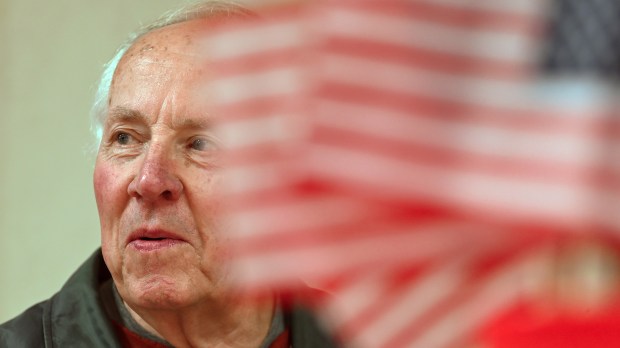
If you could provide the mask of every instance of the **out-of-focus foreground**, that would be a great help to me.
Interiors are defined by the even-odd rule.
[[[399,0],[355,1],[306,1],[270,9],[261,20],[226,25],[205,43],[214,77],[207,91],[225,149],[225,193],[232,232],[233,265],[242,284],[252,290],[273,286],[295,294],[298,276],[331,292],[331,297],[311,299],[335,334],[353,347],[610,347],[620,345],[618,274],[619,190],[617,94],[619,13],[614,2],[553,1]]]

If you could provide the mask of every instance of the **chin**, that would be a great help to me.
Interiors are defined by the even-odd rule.
[[[190,287],[190,283],[181,281],[168,277],[155,275],[126,285],[127,289],[126,297],[121,293],[122,298],[132,305],[143,308],[169,310],[181,308],[190,305],[196,301],[196,295],[195,290]]]

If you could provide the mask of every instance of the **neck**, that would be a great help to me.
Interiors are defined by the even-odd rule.
[[[221,348],[228,347],[232,348],[259,347],[267,334],[270,326],[274,310],[273,300],[260,302],[239,300],[227,300],[225,304],[203,304],[177,310],[167,310],[143,308],[133,308],[124,303],[134,320],[149,332],[167,341],[176,347],[182,348],[187,347],[216,347]]]

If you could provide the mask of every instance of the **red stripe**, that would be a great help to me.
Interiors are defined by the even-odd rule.
[[[368,58],[386,63],[405,64],[421,69],[427,69],[446,73],[475,76],[482,76],[504,80],[513,80],[522,78],[531,71],[532,67],[528,67],[527,63],[520,64],[489,58],[488,59],[461,55],[455,53],[443,52],[411,44],[405,47],[389,43],[366,40],[360,38],[344,37],[332,34],[325,42],[321,50],[322,54],[339,54],[348,56]]]
[[[265,72],[274,69],[282,69],[290,66],[301,70],[301,66],[312,63],[309,59],[307,49],[300,47],[286,47],[284,48],[274,49],[253,53],[249,53],[234,57],[228,57],[224,60],[216,61],[217,69],[213,69],[211,75],[214,80],[229,78],[235,78],[249,74]]]
[[[388,277],[379,281],[384,284],[383,293],[376,302],[358,304],[358,307],[362,307],[357,316],[337,328],[346,341],[350,341],[359,334],[366,331],[377,319],[384,315],[392,308],[398,305],[402,295],[404,295],[403,291],[408,292],[411,286],[419,282],[419,278],[424,270],[429,268],[427,264],[425,268],[420,264],[408,269],[404,264],[402,269],[397,271],[403,273],[408,272],[407,276],[400,276],[396,278]],[[363,279],[364,274],[357,279]]]
[[[425,0],[405,1],[384,0],[380,1],[340,0],[336,2],[325,2],[324,7],[327,11],[342,10],[355,13],[379,14],[408,19],[415,19],[447,25],[459,26],[466,30],[481,29],[492,31],[502,30],[527,33],[529,36],[539,32],[531,30],[537,28],[543,18],[537,13],[526,14],[498,9],[486,9],[481,7],[465,6],[456,3],[448,4]]]
[[[538,134],[556,134],[579,135],[614,139],[620,137],[620,120],[614,117],[606,110],[599,110],[590,108],[577,110],[532,108],[526,105],[515,105],[510,108],[505,108],[448,100],[440,95],[433,96],[412,94],[332,81],[321,86],[316,91],[317,100],[310,101],[307,95],[297,94],[266,95],[240,100],[232,104],[219,103],[213,107],[216,122],[229,122],[247,119],[254,119],[273,113],[285,115],[306,115],[307,121],[312,111],[324,102],[340,102],[363,107],[377,107],[418,118],[428,118],[445,121],[529,131]]]
[[[524,158],[507,157],[499,155],[483,154],[456,148],[443,148],[418,142],[415,138],[406,141],[375,136],[371,134],[361,134],[346,130],[317,126],[314,130],[314,137],[311,142],[320,145],[328,145],[337,148],[352,149],[369,154],[373,154],[410,163],[423,164],[434,167],[448,168],[460,172],[481,172],[508,178],[522,179],[526,181],[546,182],[553,184],[560,182],[584,185],[589,184],[596,186],[612,183],[618,179],[615,175],[610,178],[610,182],[601,181],[602,178],[592,177],[596,169],[589,166],[578,166],[573,164],[550,160],[540,160]]]
[[[443,23],[457,26],[467,29],[475,29],[479,30],[519,32],[529,36],[536,36],[540,34],[541,26],[543,18],[539,15],[529,15],[521,14],[505,11],[493,11],[476,8],[468,8],[444,4],[432,1],[408,1],[403,7],[403,11],[413,17],[422,20],[435,23]]]
[[[470,276],[459,290],[453,293],[430,311],[420,320],[412,323],[402,330],[383,345],[384,348],[393,347],[404,347],[416,342],[415,341],[422,333],[436,325],[438,321],[443,320],[449,317],[462,306],[467,305],[475,296],[479,294],[480,290],[492,282],[498,268],[505,267],[508,262],[500,264],[496,269],[489,269],[485,273],[474,276]],[[452,342],[463,342],[465,337],[456,334],[456,332],[446,332],[446,335],[453,337]],[[473,326],[477,328],[482,326],[482,322],[475,322]],[[472,323],[456,323],[463,325],[469,325]],[[474,318],[467,318],[471,320]]]
[[[421,95],[409,93],[402,91],[387,91],[383,89],[335,81],[326,81],[317,91],[317,97],[323,100],[356,104],[360,106],[379,107],[420,117],[431,117],[447,121],[479,124],[516,129],[524,129],[542,134],[546,133],[557,134],[589,134],[613,137],[620,135],[620,119],[609,117],[600,111],[589,108],[580,110],[534,108],[530,105],[509,105],[509,107],[498,107],[463,101],[456,101],[448,99],[440,93],[436,95]]]

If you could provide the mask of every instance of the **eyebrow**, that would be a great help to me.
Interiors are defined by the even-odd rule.
[[[145,122],[147,118],[144,114],[136,110],[120,106],[117,106],[110,110],[106,123],[117,122],[134,122],[138,121]]]
[[[139,111],[121,106],[117,106],[110,110],[106,123],[121,122],[138,122],[147,123],[148,117]],[[174,128],[181,129],[209,129],[213,126],[207,115],[196,118],[183,118],[174,122],[173,123]]]
[[[186,118],[174,123],[176,123],[175,128],[184,129],[210,129],[212,126],[212,122],[205,116],[198,119],[192,118]]]

